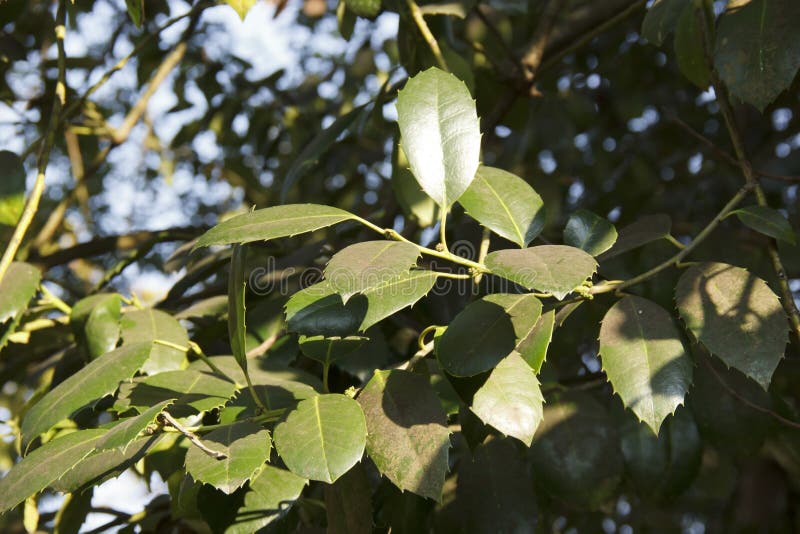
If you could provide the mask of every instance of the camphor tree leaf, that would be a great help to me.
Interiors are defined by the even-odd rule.
[[[362,459],[366,442],[367,429],[364,414],[358,403],[349,397],[339,394],[327,394],[310,398],[301,402],[275,429],[274,438],[277,451],[292,472],[305,478],[331,483],[336,480]]]
[[[94,360],[57,386],[31,407],[24,417],[21,429],[24,442],[29,442],[40,434],[48,430],[57,423],[88,404],[114,392],[121,381],[130,378],[142,367],[150,354],[151,343],[132,343],[121,347]]]
[[[756,107],[761,111],[792,83],[800,66],[800,39],[797,34],[797,29],[800,25],[800,5],[793,0],[752,0],[748,2],[732,2],[719,19],[714,54],[714,64],[723,81],[733,96]]]
[[[446,425],[446,418],[436,394],[424,376],[401,370],[377,371],[359,395],[358,401],[363,408],[367,424],[367,452],[381,473],[403,491],[410,491],[418,495],[440,501],[448,466],[449,432]]]
[[[232,493],[253,477],[268,459],[271,443],[268,430],[251,422],[239,422],[213,431],[203,436],[202,441],[211,449],[225,454],[226,458],[219,460],[211,457],[197,447],[190,447],[186,455],[185,466],[187,471],[196,481],[212,485],[226,494]]]
[[[174,399],[167,399],[149,408],[140,414],[123,420],[108,430],[108,432],[97,442],[95,446],[97,450],[103,450],[119,448],[124,452],[130,443],[134,441],[165,409],[174,402]]]
[[[26,176],[23,164],[18,155],[13,152],[5,150],[0,150],[0,195],[0,225],[16,226],[24,208],[25,196]]]
[[[681,317],[696,339],[728,365],[737,369],[754,380],[767,390],[773,373],[783,355],[788,338],[788,323],[778,298],[764,281],[744,269],[723,263],[701,263],[688,268],[680,278],[676,287],[676,301]]]
[[[642,218],[621,229],[617,239],[613,246],[597,258],[600,262],[604,261],[654,241],[667,237],[671,232],[671,220],[669,216],[661,214],[657,214]]]
[[[249,489],[245,496],[243,505],[238,509],[234,522],[225,530],[225,534],[250,534],[258,531],[284,516],[300,496],[308,481],[284,469],[277,468],[266,464],[261,472],[250,482]]]
[[[475,176],[479,162],[481,136],[475,104],[465,84],[453,75],[433,67],[412,77],[398,94],[397,103],[398,120],[404,152],[408,158],[411,170],[424,191],[445,211],[467,190]]]
[[[598,256],[613,246],[617,239],[617,231],[613,224],[608,221],[587,210],[577,210],[570,217],[565,227],[563,238],[566,245],[582,249],[593,256]]]
[[[225,0],[225,2],[235,10],[243,21],[248,12],[255,4],[257,0]]]
[[[528,335],[518,342],[516,349],[532,369],[538,374],[546,358],[547,351],[552,338],[555,325],[555,310],[551,310],[541,315]]]
[[[706,10],[706,20],[713,20],[713,7],[710,0],[690,0],[684,7],[679,17],[675,30],[674,47],[678,65],[681,72],[694,84],[702,89],[706,89],[710,83],[710,73],[706,56],[702,26],[705,22],[702,10]]]
[[[323,281],[296,292],[288,301],[285,307],[287,326],[288,331],[300,333],[310,336],[320,335],[328,337],[345,336],[356,333],[364,320],[367,312],[367,299],[358,297],[352,298],[345,304],[339,294],[330,285],[328,281]]]
[[[486,381],[474,395],[471,409],[485,423],[490,425],[504,434],[518,439],[529,446],[542,417],[544,399],[540,390],[539,383],[532,368],[528,364],[515,350],[504,359],[494,368]]]
[[[247,376],[246,319],[246,305],[245,301],[247,290],[248,277],[246,270],[247,249],[242,245],[234,245],[233,250],[229,275],[228,298],[228,330],[233,356],[243,371]]]
[[[732,211],[731,215],[736,215],[743,224],[760,233],[791,244],[796,244],[796,237],[792,228],[787,219],[779,212],[770,208],[756,205],[752,205]]]
[[[0,284],[0,324],[4,323],[13,318],[26,309],[31,299],[35,296],[41,280],[41,274],[39,270],[30,264],[19,262],[12,262]]]
[[[163,341],[179,347],[187,347],[189,339],[186,331],[177,320],[167,313],[156,309],[149,308],[127,312],[123,315],[121,323],[121,334],[124,343],[148,342],[151,347],[150,356],[141,370],[147,374],[184,369],[188,364],[185,350],[155,342]]]
[[[256,241],[264,241],[313,231],[356,218],[353,214],[335,207],[313,204],[289,204],[262,209],[236,216],[215,226],[198,239],[196,247],[237,243],[243,244]]]
[[[311,336],[300,336],[299,341],[299,345],[302,352],[308,357],[328,365],[348,356],[350,354],[359,349],[368,339],[360,336],[336,337]]]
[[[94,359],[112,350],[116,347],[120,337],[121,299],[118,294],[98,294],[82,299],[73,306],[70,315],[70,324],[77,339],[85,344],[89,352],[89,358]]]
[[[408,271],[377,285],[371,287],[361,292],[367,301],[367,310],[359,327],[359,331],[365,331],[373,325],[401,310],[412,305],[430,292],[437,280],[437,273],[421,269]]]
[[[95,441],[106,432],[101,429],[88,429],[74,432],[57,438],[38,448],[24,458],[0,480],[0,514],[4,513],[31,496],[43,490],[72,468],[93,451]]]
[[[643,21],[641,32],[642,36],[650,42],[657,46],[661,46],[668,35],[674,32],[683,8],[692,1],[690,0],[656,0],[649,9]]]
[[[526,247],[543,229],[545,220],[544,202],[528,183],[518,176],[498,168],[480,166],[473,182],[459,199],[459,203],[463,206],[468,214],[490,230],[522,247]]]
[[[156,404],[168,399],[175,399],[174,407],[170,409],[170,414],[180,417],[193,413],[209,411],[224,405],[237,393],[237,386],[233,383],[209,373],[186,369],[188,370],[169,371],[123,383],[114,407],[119,413],[132,408],[141,413]]]
[[[562,245],[544,245],[518,250],[502,250],[493,252],[487,255],[485,263],[492,273],[512,281],[526,288],[551,293],[559,300],[580,286],[593,275],[597,267],[595,259],[581,249]]]
[[[601,362],[609,381],[626,406],[657,435],[665,418],[674,412],[683,401],[692,381],[692,362],[683,345],[680,332],[667,312],[655,303],[637,296],[628,296],[617,302],[605,315],[599,335]]]
[[[402,274],[406,273],[410,267],[415,265],[420,254],[419,249],[411,243],[392,241],[366,241],[351,245],[333,255],[324,269],[324,275],[330,286],[340,294],[344,303],[348,301],[350,297],[369,288],[382,285]]]

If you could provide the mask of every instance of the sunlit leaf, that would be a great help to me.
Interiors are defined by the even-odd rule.
[[[175,399],[168,399],[157,404],[149,408],[140,414],[123,420],[109,430],[96,444],[96,450],[102,450],[119,448],[124,452],[130,443],[134,441],[145,429],[155,421],[159,414],[163,412]]]
[[[412,305],[430,292],[437,280],[436,273],[426,270],[412,270],[400,274],[380,284],[371,287],[361,292],[367,301],[367,309],[358,331],[365,331],[373,325],[401,310]]]
[[[329,261],[324,270],[324,275],[330,286],[340,294],[345,304],[353,295],[377,286],[381,286],[407,272],[409,268],[415,265],[420,254],[419,249],[411,243],[392,241],[366,241],[349,246],[335,254]]]
[[[372,492],[369,479],[363,465],[359,463],[333,484],[324,486],[327,524],[327,533],[332,534],[371,534],[373,530],[372,507]]]
[[[3,323],[15,317],[27,308],[29,302],[36,294],[41,278],[40,270],[29,264],[20,262],[12,262],[0,284],[0,323]]]
[[[548,348],[551,341],[555,324],[555,311],[551,310],[541,315],[528,335],[518,342],[516,349],[532,369],[538,374],[546,358]]]
[[[237,390],[236,384],[208,373],[191,370],[181,370],[177,371],[169,371],[127,382],[122,385],[114,408],[120,412],[133,409],[141,413],[156,404],[168,399],[176,399],[170,413],[177,416],[183,416],[193,413],[209,411],[224,405],[233,397]]]
[[[82,299],[73,306],[70,316],[70,325],[77,338],[87,346],[91,360],[112,350],[116,347],[120,337],[121,299],[118,294],[98,294]]]
[[[257,0],[225,0],[225,2],[235,10],[243,21],[248,12],[255,4]]]
[[[142,369],[145,373],[150,374],[181,369],[185,368],[188,364],[185,347],[187,347],[189,339],[186,331],[177,320],[167,313],[156,309],[149,308],[127,312],[123,315],[121,324],[122,328],[121,335],[124,343],[150,342],[151,346],[150,356]],[[176,346],[168,346],[155,341],[162,341]]]
[[[593,256],[598,256],[613,246],[617,239],[617,231],[613,224],[606,219],[602,218],[587,210],[577,210],[570,217],[564,230],[564,244],[582,249]]]
[[[300,496],[308,481],[286,470],[266,465],[256,478],[252,480],[244,499],[244,504],[238,509],[234,522],[225,530],[225,534],[252,534],[278,520],[286,514]]]

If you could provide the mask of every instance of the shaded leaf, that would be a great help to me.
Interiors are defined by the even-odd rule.
[[[355,216],[345,211],[334,207],[314,204],[290,204],[267,208],[239,215],[219,224],[204,234],[198,240],[196,247],[263,241],[305,233],[356,218]]]
[[[435,223],[437,219],[437,203],[421,189],[413,174],[408,169],[409,163],[401,147],[398,143],[394,153],[393,172],[391,182],[395,196],[407,217],[413,217],[421,227],[427,227]]]
[[[121,381],[130,378],[142,367],[149,356],[151,343],[137,343],[123,346],[92,361],[82,369],[68,378],[48,393],[29,409],[23,420],[21,429],[24,442],[28,442],[54,425],[88,404],[114,392]]]
[[[577,210],[570,217],[564,230],[563,240],[566,245],[582,249],[593,256],[598,256],[613,246],[617,239],[617,231],[613,224],[608,221],[587,210]]]
[[[0,225],[15,226],[23,212],[25,199],[26,173],[22,162],[18,155],[8,150],[0,150],[0,199]]]
[[[407,272],[409,268],[415,266],[420,253],[418,247],[410,243],[393,241],[366,241],[349,246],[335,254],[325,266],[324,275],[330,286],[340,294],[345,303],[354,295],[372,287],[381,286]]]
[[[246,305],[245,301],[247,289],[248,275],[246,268],[247,249],[241,245],[234,245],[232,255],[229,276],[228,299],[228,332],[234,357],[246,376],[247,370],[246,316]]]
[[[130,443],[134,441],[145,429],[155,421],[159,414],[163,412],[175,399],[168,399],[157,404],[149,408],[140,414],[120,421],[107,432],[102,438],[98,440],[95,446],[96,450],[102,450],[120,448],[124,453]]]
[[[0,282],[0,324],[14,318],[27,308],[29,302],[35,296],[41,280],[41,274],[39,270],[30,264],[19,262],[11,262],[5,275]]]
[[[242,506],[237,510],[235,521],[225,530],[225,534],[251,534],[269,525],[284,516],[300,496],[308,481],[286,470],[266,465],[256,478],[251,481]]]
[[[327,394],[310,398],[299,403],[296,409],[291,412],[286,419],[275,428],[274,437],[276,448],[281,457],[292,472],[303,477],[330,483],[336,480],[362,459],[365,446],[367,429],[363,412],[357,402],[350,398],[339,394]]]
[[[495,367],[484,384],[474,395],[471,408],[482,421],[504,434],[518,439],[529,446],[541,420],[544,400],[536,377],[533,370],[517,352],[512,352]]]
[[[404,152],[408,158],[411,170],[424,191],[443,209],[448,209],[466,190],[474,179],[479,163],[480,141],[481,136],[475,104],[465,84],[453,75],[436,68],[431,68],[412,77],[398,94],[397,111]]]
[[[355,297],[344,304],[340,295],[331,287],[327,281],[323,281],[296,292],[287,302],[285,308],[286,313],[287,329],[291,332],[296,332],[311,336],[318,335],[330,337],[345,336],[356,333],[359,329],[366,314],[367,306],[366,299]]]
[[[760,233],[791,244],[796,244],[796,237],[792,228],[787,219],[779,212],[770,208],[756,205],[753,205],[735,210],[731,214],[735,214],[743,224]]]
[[[543,201],[530,185],[518,176],[498,168],[480,166],[473,182],[459,199],[459,203],[463,206],[468,214],[490,230],[522,247],[526,247],[543,229],[545,221],[545,214]]]
[[[132,21],[133,21],[137,28],[141,28],[144,12],[144,0],[126,0],[127,11]]]
[[[617,240],[611,248],[598,257],[598,261],[604,261],[649,243],[667,237],[671,232],[671,220],[669,216],[661,214],[644,217],[625,227],[620,230]]]
[[[485,263],[492,273],[512,281],[526,288],[551,293],[560,301],[594,274],[598,263],[587,253],[577,248],[560,245],[544,245],[518,250],[502,250],[493,252],[487,255]]]
[[[123,315],[121,325],[121,333],[124,343],[132,343],[147,342],[151,345],[150,356],[141,371],[150,374],[181,369],[185,368],[189,364],[184,350],[154,342],[163,341],[182,347],[187,347],[189,339],[186,331],[177,320],[167,313],[156,309],[149,308],[127,312]]]
[[[174,415],[180,417],[193,413],[209,411],[224,405],[233,397],[237,390],[236,384],[208,373],[191,370],[180,370],[161,373],[122,384],[114,409],[121,412],[132,408],[141,413],[156,404],[168,399],[175,399],[175,407],[169,411]]]
[[[690,0],[657,0],[649,9],[643,21],[641,30],[642,36],[650,42],[657,46],[661,46],[668,35],[674,32],[681,13],[684,7],[692,1]]]
[[[634,296],[628,296],[617,302],[605,315],[600,332],[600,354],[603,368],[609,381],[626,406],[657,435],[665,418],[674,412],[683,401],[692,381],[692,362],[683,345],[679,331],[670,315],[662,308],[649,300]]]
[[[212,485],[226,494],[231,494],[249,480],[268,460],[271,443],[268,431],[260,426],[249,422],[240,422],[212,431],[202,437],[202,442],[213,450],[223,453],[228,457],[220,460],[213,458],[196,447],[190,447],[186,455],[185,466],[187,471],[196,481]]]
[[[369,534],[373,532],[372,508],[372,492],[367,474],[362,464],[358,464],[331,485],[326,485],[324,489],[327,523],[327,532],[331,534]]]
[[[299,343],[301,351],[308,357],[329,365],[349,355],[360,348],[369,339],[364,337],[352,336],[343,338],[339,337],[329,338],[321,336],[300,336]]]
[[[367,310],[359,327],[359,331],[365,331],[373,325],[401,310],[412,305],[430,292],[437,280],[437,275],[434,271],[422,270],[411,270],[365,290],[361,293],[367,299]]]
[[[774,371],[783,355],[788,338],[788,325],[781,305],[778,298],[764,281],[744,269],[721,263],[700,263],[692,266],[683,273],[676,287],[676,301],[681,316],[689,330],[709,351],[723,360],[726,364],[739,370],[767,389]]]
[[[121,298],[116,294],[98,294],[82,299],[73,306],[70,316],[70,324],[77,339],[88,348],[90,358],[94,359],[112,350],[117,346],[120,336]],[[145,338],[138,341],[147,341]]]
[[[682,10],[675,29],[675,38],[674,47],[678,65],[680,70],[690,81],[701,89],[706,89],[710,83],[710,73],[706,56],[702,26],[704,22],[702,10],[707,9],[708,20],[713,20],[713,11],[707,8],[709,0],[690,0]]]
[[[357,398],[364,410],[367,424],[367,452],[382,474],[399,488],[437,501],[441,499],[445,476],[448,466],[449,432],[446,425],[446,418],[438,398],[425,377],[401,370],[377,371]]]
[[[91,509],[91,503],[93,496],[93,488],[83,492],[67,494],[60,508],[55,517],[53,530],[54,534],[78,534],[80,528],[84,523]]]

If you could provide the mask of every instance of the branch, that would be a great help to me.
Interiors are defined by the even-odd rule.
[[[429,28],[419,7],[414,0],[406,0],[407,7],[409,8],[411,16],[440,66],[440,68],[446,71],[449,71],[448,66],[443,56],[439,45]]]
[[[202,451],[211,457],[218,460],[222,460],[228,457],[226,454],[214,450],[206,446],[200,439],[200,438],[188,429],[184,427],[167,412],[162,412],[158,417],[162,424],[171,426],[189,440],[191,444],[197,447]]]

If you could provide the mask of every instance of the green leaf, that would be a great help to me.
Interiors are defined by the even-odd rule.
[[[0,225],[15,226],[23,212],[25,200],[26,175],[23,163],[17,154],[6,150],[0,150],[0,167],[2,174],[0,174]]]
[[[181,320],[214,319],[221,317],[227,313],[228,305],[228,299],[227,295],[218,295],[216,296],[194,302],[191,306],[182,310],[174,315],[175,319]]]
[[[723,81],[734,97],[752,104],[761,111],[791,85],[800,66],[800,40],[796,31],[800,24],[800,5],[793,0],[752,0],[745,3],[731,4],[719,20],[714,56],[715,67]]]
[[[327,281],[323,281],[295,293],[287,302],[285,307],[287,326],[287,331],[300,333],[311,336],[318,335],[329,337],[344,336],[356,333],[359,329],[366,315],[367,303],[366,299],[355,297],[344,304],[341,297],[330,285]]]
[[[521,178],[509,172],[494,167],[480,166],[473,182],[460,198],[459,202],[470,216],[497,234],[517,244],[521,247],[526,247],[543,229],[545,222],[545,214],[543,201],[530,185]]]
[[[687,327],[697,339],[712,353],[720,358],[728,365],[737,369],[757,382],[766,390],[769,385],[773,373],[783,355],[788,338],[788,323],[778,298],[764,281],[744,269],[722,263],[700,263],[688,268],[679,280],[676,289],[676,299],[679,312]]]
[[[443,209],[447,210],[467,189],[475,177],[479,162],[480,144],[480,130],[475,104],[465,84],[453,75],[436,68],[431,68],[412,77],[398,94],[397,105],[398,120],[404,151],[408,158],[411,170],[424,191]]]
[[[680,70],[690,81],[701,89],[706,89],[710,84],[710,72],[705,52],[704,37],[702,27],[704,23],[703,15],[701,10],[706,9],[709,0],[691,0],[683,9],[676,25],[674,47],[678,65]],[[713,13],[712,9],[707,9],[708,20],[713,20]]]
[[[204,412],[223,406],[233,397],[237,390],[236,384],[208,373],[192,370],[166,371],[165,372],[138,379],[122,384],[115,407],[119,413],[133,408],[140,413],[155,405],[168,399],[175,399],[175,407],[169,411],[177,417],[182,417],[191,413]],[[177,408],[184,407],[182,411]]]
[[[332,483],[360,461],[364,452],[367,430],[364,414],[357,402],[350,398],[339,394],[327,394],[314,397],[303,401],[291,412],[287,418],[275,428],[274,438],[277,451],[292,472],[309,479]]]
[[[186,455],[185,466],[187,471],[196,481],[212,485],[226,494],[232,493],[253,477],[269,458],[271,443],[268,430],[249,422],[240,422],[212,431],[202,437],[202,442],[211,449],[226,454],[226,458],[218,460],[208,455],[197,447],[190,447]]]
[[[0,324],[16,317],[27,308],[29,302],[35,296],[41,280],[41,273],[37,268],[29,264],[21,262],[12,262],[0,284]]]
[[[560,245],[544,245],[517,250],[502,250],[493,252],[487,255],[485,263],[492,273],[512,281],[526,288],[550,293],[560,300],[580,286],[593,275],[597,267],[597,263],[592,256],[577,248]]]
[[[356,15],[367,18],[372,19],[378,15],[381,10],[381,0],[346,0],[347,7]]]
[[[235,10],[243,21],[248,12],[255,4],[257,0],[225,0],[225,2]]]
[[[573,393],[547,405],[544,410],[544,418],[538,429],[530,451],[534,480],[549,494],[561,500],[582,508],[597,508],[614,495],[623,475],[623,462],[616,428],[604,407],[586,393]]]
[[[225,534],[251,534],[269,525],[282,517],[290,510],[294,503],[300,496],[308,481],[286,470],[266,465],[258,476],[252,480],[244,499],[244,504],[237,511],[235,521],[225,530]]]
[[[470,11],[477,3],[473,0],[464,0],[446,1],[436,3],[427,3],[419,7],[424,16],[435,15],[444,15],[451,16],[462,19],[465,19]]]
[[[307,357],[329,365],[351,354],[360,348],[369,338],[355,336],[343,337],[334,337],[330,338],[322,336],[300,336],[299,341],[299,345],[301,350]]]
[[[685,6],[691,2],[691,0],[657,0],[649,9],[643,21],[641,32],[642,36],[650,42],[657,46],[661,46],[668,35],[674,32],[677,25],[679,17]]]
[[[422,270],[411,270],[363,291],[363,295],[367,301],[367,310],[359,327],[359,331],[365,331],[373,325],[401,310],[412,305],[430,292],[437,280],[437,275],[434,271]]]
[[[262,241],[291,236],[316,230],[349,220],[355,219],[355,215],[334,207],[314,204],[290,204],[267,208],[239,215],[219,224],[201,236],[198,240],[196,247]]]
[[[448,467],[449,432],[446,425],[446,418],[438,398],[425,377],[405,371],[394,370],[390,371],[377,371],[359,395],[358,401],[363,407],[367,425],[367,452],[381,473],[403,491],[410,491],[418,495],[440,501],[446,472]]]
[[[356,21],[356,16],[352,11],[347,9],[345,0],[339,0],[336,11],[339,33],[345,40],[349,41],[352,36]]]
[[[506,435],[516,438],[530,447],[536,429],[541,421],[544,400],[536,377],[533,370],[517,352],[512,352],[494,368],[486,381],[474,395],[471,409],[484,422]]]
[[[229,275],[228,300],[228,331],[233,355],[243,372],[247,375],[246,315],[246,298],[248,278],[246,267],[247,249],[241,245],[234,245],[233,250]]]
[[[538,374],[546,358],[547,351],[552,338],[555,324],[555,310],[550,310],[549,312],[542,314],[528,335],[518,342],[516,349],[532,369]]]
[[[182,347],[187,347],[189,339],[186,331],[177,320],[167,313],[160,310],[149,308],[127,312],[123,315],[121,323],[122,328],[121,335],[125,344],[147,342],[151,345],[150,356],[141,370],[147,374],[184,369],[188,364],[186,351],[154,342],[163,341]]]
[[[100,429],[91,429],[74,432],[57,438],[40,447],[25,457],[8,472],[0,481],[0,514],[3,514],[29,497],[43,490],[68,471],[93,450],[94,442],[106,432]]]
[[[413,174],[408,170],[409,164],[401,146],[397,143],[393,158],[393,171],[391,183],[396,197],[406,216],[416,220],[420,227],[429,227],[437,221],[437,203],[421,189]]]
[[[492,439],[476,448],[471,461],[463,461],[459,468],[456,504],[463,532],[501,532],[514,533],[536,532],[537,518],[536,498],[527,473],[528,467],[520,457],[520,453],[510,440]]]
[[[120,337],[121,297],[116,294],[99,294],[82,299],[73,306],[70,316],[70,324],[77,339],[87,347],[90,358],[94,359],[112,350],[116,347]]]
[[[383,241],[366,241],[349,246],[335,254],[329,261],[324,270],[324,275],[330,286],[340,294],[344,303],[348,301],[350,297],[369,288],[383,285],[408,271],[410,267],[415,266],[420,254],[418,247],[409,242]]]
[[[120,448],[124,453],[129,444],[136,440],[143,431],[156,420],[157,417],[170,405],[174,402],[174,399],[168,399],[153,406],[138,415],[121,420],[106,433],[96,444],[96,450],[102,450],[113,449]]]
[[[598,256],[612,247],[616,241],[618,236],[615,226],[607,220],[598,216],[587,210],[577,210],[570,217],[564,230],[563,240],[566,245],[582,249],[593,256]]]
[[[133,21],[137,28],[141,28],[144,12],[144,0],[126,0],[126,5],[128,13],[132,21]]]
[[[792,228],[787,219],[779,212],[770,208],[756,205],[753,205],[735,210],[730,214],[735,214],[743,224],[760,233],[791,244],[796,244],[796,237]]]
[[[355,466],[332,485],[326,485],[324,490],[327,525],[327,533],[332,534],[369,534],[373,533],[372,504],[372,492],[369,479],[363,465],[359,464]]]
[[[667,237],[671,232],[671,220],[669,216],[661,214],[657,214],[641,218],[633,223],[623,228],[619,232],[618,239],[610,249],[603,253],[598,258],[599,261],[604,261],[654,241]]]
[[[150,353],[150,343],[137,343],[123,346],[92,361],[82,369],[65,380],[42,398],[26,413],[21,429],[24,442],[29,442],[34,438],[88,404],[114,392],[121,381],[130,378],[143,366]]]
[[[655,303],[637,296],[628,296],[617,302],[605,315],[599,335],[601,362],[609,381],[626,406],[657,435],[665,418],[674,412],[683,401],[692,381],[692,362],[683,345],[680,332],[667,312]]]
[[[93,487],[86,491],[78,493],[67,494],[55,518],[53,532],[55,534],[77,534],[80,530],[92,508],[91,502],[93,497]]]
[[[292,187],[316,165],[319,159],[350,127],[373,102],[370,101],[353,109],[337,118],[332,124],[318,133],[303,149],[286,172],[280,196],[281,203],[285,202]],[[346,1],[347,6],[352,10],[351,1]],[[363,0],[364,4],[375,0]],[[328,226],[335,223],[323,225]]]

